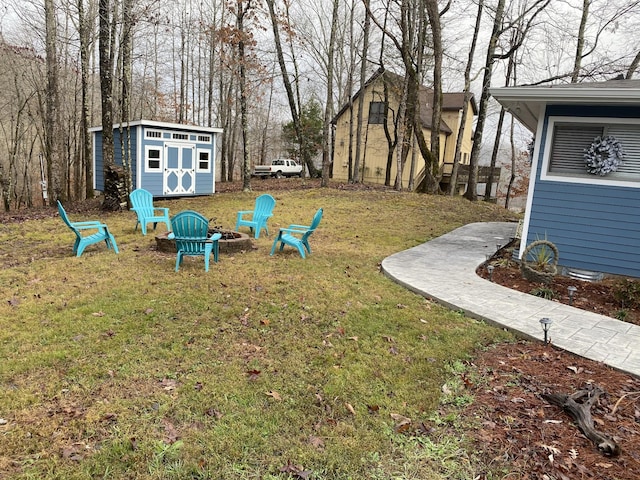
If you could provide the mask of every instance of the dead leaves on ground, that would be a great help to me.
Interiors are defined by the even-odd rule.
[[[473,422],[477,427],[467,430],[467,434],[483,453],[486,462],[501,464],[510,471],[528,472],[528,478],[583,479],[609,479],[628,480],[640,478],[640,380],[601,364],[540,344],[522,341],[515,344],[497,345],[478,355],[469,369],[470,383],[464,382],[475,401],[461,412],[461,422]],[[550,391],[577,391],[586,385],[600,385],[606,392],[593,407],[593,419],[600,429],[613,435],[620,444],[623,452],[621,458],[604,457],[577,428],[575,422],[558,407],[548,404],[541,395]]]

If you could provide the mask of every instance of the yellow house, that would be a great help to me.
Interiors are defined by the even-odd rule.
[[[334,140],[334,153],[332,169],[333,180],[349,181],[349,169],[355,165],[356,145],[355,141],[358,117],[357,106],[360,95],[364,95],[362,133],[361,132],[360,178],[366,183],[386,184],[387,178],[390,186],[395,184],[397,173],[397,148],[390,157],[389,140],[395,143],[396,137],[394,123],[398,111],[404,78],[380,68],[366,83],[363,90],[357,92],[353,98],[352,105],[346,104],[332,120],[335,129]],[[446,189],[451,174],[465,97],[464,93],[443,93],[440,133],[440,154],[439,165],[442,176],[440,183],[442,189]],[[416,143],[412,139],[408,157],[402,171],[402,186],[406,189],[412,176],[414,189],[419,190],[425,175],[425,162]],[[426,143],[430,145],[433,91],[421,85],[419,92],[421,123]],[[465,128],[461,149],[460,165],[468,165],[472,146],[473,121],[478,109],[472,95],[465,120]],[[459,175],[457,191],[464,192],[467,175]],[[351,149],[351,162],[348,160]]]

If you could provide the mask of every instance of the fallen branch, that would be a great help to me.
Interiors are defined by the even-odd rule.
[[[618,456],[621,452],[620,446],[610,437],[596,430],[594,426],[594,422],[591,413],[591,408],[593,404],[597,402],[599,397],[603,392],[599,387],[590,387],[585,390],[581,390],[570,395],[549,393],[541,396],[550,403],[559,406],[575,420],[579,429],[587,438],[593,442],[601,453],[608,456]],[[581,403],[578,402],[585,397],[587,399]]]

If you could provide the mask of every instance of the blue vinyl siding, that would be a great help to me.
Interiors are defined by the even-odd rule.
[[[189,195],[208,195],[215,192],[215,155],[216,133],[209,130],[197,131],[192,131],[175,124],[159,125],[155,123],[149,125],[143,122],[132,126],[130,133],[131,146],[130,151],[132,178],[133,188],[144,188],[157,197],[177,195],[175,193],[165,194],[164,171],[146,171],[145,164],[145,146],[152,145],[164,149],[165,143],[195,145],[196,149],[206,150],[210,152],[211,167],[209,172],[194,172],[194,180],[195,190]],[[102,149],[102,131],[98,130],[94,132],[94,158],[95,166],[94,173],[96,190],[104,191],[104,183]],[[115,163],[122,166],[122,152],[119,128],[114,128],[114,155]],[[145,129],[161,131],[161,138],[145,138]],[[184,158],[184,168],[195,170],[195,158]],[[187,133],[187,139],[172,139],[172,133]],[[197,142],[199,136],[207,136],[211,139],[210,143]],[[163,152],[162,165],[166,165],[166,159]],[[122,133],[126,135],[126,130]]]
[[[540,152],[526,240],[527,244],[538,239],[546,238],[558,247],[560,256],[559,264],[564,266],[612,274],[640,277],[640,188],[628,187],[541,180],[542,156]],[[638,117],[638,109],[626,108],[571,106],[549,106],[545,115],[541,146],[545,144],[549,116],[602,117],[633,118]]]
[[[137,162],[137,144],[138,140],[137,137],[138,129],[133,126],[128,133],[126,129],[123,130],[122,134],[125,140],[124,148],[129,150],[129,154],[130,158],[132,175],[132,183],[135,187],[137,178],[136,166]],[[114,160],[116,164],[122,166],[123,164],[123,157],[121,141],[121,135],[119,129],[114,129]],[[129,138],[131,143],[131,148],[128,144]]]
[[[103,170],[102,137],[102,132],[97,132],[93,134],[94,140],[94,163],[93,167],[94,183],[94,189],[101,191],[105,190],[104,189],[104,174]]]

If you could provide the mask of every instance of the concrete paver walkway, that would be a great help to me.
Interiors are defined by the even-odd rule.
[[[487,259],[485,255],[495,253],[498,244],[505,246],[515,234],[517,223],[490,222],[469,224],[428,242],[388,257],[382,261],[382,271],[391,279],[415,292],[455,310],[462,310],[469,316],[541,340],[544,336],[539,320],[545,316],[553,321],[549,334],[552,343],[558,347],[590,359],[601,362],[640,377],[640,327],[608,317],[510,289],[481,278],[475,272],[476,268]]]

